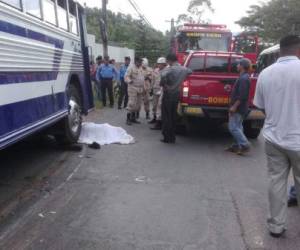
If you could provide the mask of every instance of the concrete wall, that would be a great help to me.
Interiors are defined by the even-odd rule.
[[[129,49],[125,47],[108,46],[108,53],[111,59],[115,59],[117,63],[121,63],[125,60],[124,59],[125,56],[129,56],[133,59],[135,55],[135,51],[133,49]],[[93,35],[88,34],[87,39],[88,37],[88,43],[90,48],[90,56],[95,60],[98,55],[102,55],[103,57],[103,49],[102,44],[96,43],[95,38],[95,36]]]

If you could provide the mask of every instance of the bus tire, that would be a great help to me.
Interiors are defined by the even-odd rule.
[[[57,134],[55,137],[58,142],[58,143],[66,145],[67,144],[72,144],[77,143],[78,140],[80,136],[82,125],[82,102],[78,88],[73,84],[70,84],[67,93],[69,102],[68,107],[68,115],[61,121],[60,132],[62,133]]]
[[[251,123],[247,122],[244,125],[244,132],[247,138],[253,139],[257,139],[260,134],[261,130],[260,128],[253,128],[251,125]]]

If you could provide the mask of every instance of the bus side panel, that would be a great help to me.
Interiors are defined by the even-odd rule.
[[[84,72],[80,38],[51,26],[41,23],[34,18],[27,15],[17,10],[13,10],[0,3],[0,119],[0,149],[23,137],[52,124],[66,116],[68,112],[68,102],[66,92],[67,85],[72,71],[78,73],[83,95],[84,106],[87,111],[91,106],[89,99],[91,88]]]
[[[88,47],[87,38],[86,33],[87,35],[86,24],[86,17],[83,9],[81,9],[79,14],[80,15],[79,22],[80,33],[81,41],[81,47],[83,59],[84,71],[83,80],[81,77],[81,83],[84,83],[83,91],[84,96],[84,100],[86,111],[90,110],[95,107],[94,106],[94,101],[92,87],[90,73],[89,51]]]

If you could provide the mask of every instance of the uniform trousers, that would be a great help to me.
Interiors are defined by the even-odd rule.
[[[111,107],[112,106],[114,105],[113,88],[113,79],[111,78],[102,78],[101,80],[101,84],[102,100],[104,106],[106,106],[106,90],[108,93],[109,98],[110,102]]]
[[[164,141],[165,140],[169,142],[175,142],[176,138],[175,134],[177,118],[177,110],[179,99],[179,94],[178,92],[174,93],[163,92],[162,105],[162,133],[164,137]]]
[[[128,101],[127,110],[130,112],[135,112],[139,111],[140,106],[139,106],[142,100],[143,88],[144,87],[136,87],[129,84],[128,87],[128,95],[129,99]]]
[[[160,116],[161,108],[162,107],[159,107],[160,94],[153,94],[153,98],[152,102],[153,108],[152,107],[153,116],[158,117],[156,116]]]
[[[296,188],[297,198],[300,202],[300,151],[293,151],[285,149],[279,146],[267,141],[265,147],[267,158],[268,164],[269,186],[269,216],[267,222],[269,230],[274,233],[280,233],[286,228],[287,212],[287,190],[288,178],[290,170],[292,169],[294,174],[295,188]]]
[[[144,111],[148,113],[149,111],[150,113],[150,95],[149,90],[144,90],[142,94],[142,99],[140,99],[138,104],[139,108],[138,111],[140,111],[142,106],[142,102],[144,105]]]
[[[124,100],[124,108],[126,108],[128,103],[128,85],[122,78],[121,83],[120,89],[121,88],[119,99],[118,102],[118,107],[122,107],[123,102]]]

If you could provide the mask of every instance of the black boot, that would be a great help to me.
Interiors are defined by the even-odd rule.
[[[132,112],[134,113],[131,113],[131,122],[136,124],[140,124],[141,123],[137,120],[136,119],[136,112]]]
[[[152,120],[147,123],[151,124],[155,124],[157,120],[157,119],[156,115],[154,115]]]
[[[162,122],[159,120],[158,119],[153,127],[151,127],[151,130],[161,130],[162,128]]]
[[[150,118],[150,113],[148,112],[146,112],[146,119],[149,120]]]
[[[131,125],[132,125],[131,117],[131,113],[127,113],[127,117],[126,124],[130,126]]]
[[[140,115],[140,112],[138,111],[134,113],[135,119],[139,119]]]

